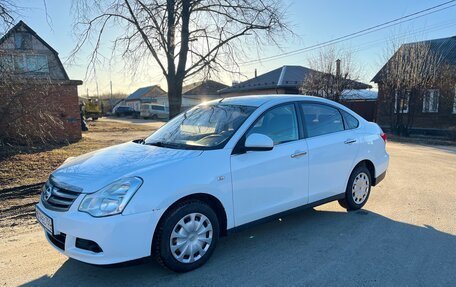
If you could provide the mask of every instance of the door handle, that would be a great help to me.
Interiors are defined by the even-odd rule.
[[[291,155],[291,158],[298,158],[302,156],[304,156],[308,153],[304,151],[305,152],[297,152]]]
[[[351,144],[356,142],[358,140],[354,139],[348,139],[343,143],[347,144]]]

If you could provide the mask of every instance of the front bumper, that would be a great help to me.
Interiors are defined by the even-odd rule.
[[[45,229],[46,238],[51,245],[60,252],[67,256],[83,262],[100,265],[113,264],[133,260],[151,255],[151,247],[153,234],[159,218],[155,211],[129,215],[118,215],[96,218],[77,210],[83,195],[80,195],[74,202],[69,210],[65,212],[53,211],[45,208],[41,201],[37,205],[44,213],[53,219],[54,229],[53,236]],[[101,248],[102,252],[94,252],[86,249],[78,248],[76,242],[78,238],[95,242]]]

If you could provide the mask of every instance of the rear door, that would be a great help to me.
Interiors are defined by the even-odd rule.
[[[231,163],[235,221],[238,226],[258,219],[284,211],[307,203],[308,195],[308,164],[306,140],[300,136],[296,104],[291,103],[272,108],[259,117],[255,123],[246,134],[245,137],[253,133],[265,134],[273,140],[274,148],[269,151],[252,151],[231,155]]]
[[[335,107],[327,104],[308,102],[302,102],[301,105],[303,123],[306,133],[308,149],[309,165],[309,202],[313,202],[343,193],[345,192],[346,185],[359,147],[359,141],[355,132],[349,129],[345,129],[343,117],[340,110]]]

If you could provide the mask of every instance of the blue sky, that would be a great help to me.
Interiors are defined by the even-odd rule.
[[[343,1],[329,0],[285,0],[284,4],[287,8],[287,20],[297,37],[283,41],[282,50],[272,46],[261,47],[262,57],[274,55],[281,52],[293,50],[326,41],[424,9],[447,1],[444,0],[435,1],[427,0],[381,0],[376,1],[362,0],[347,0]],[[373,33],[338,44],[339,48],[355,51],[354,56],[357,63],[363,67],[362,81],[368,82],[382,65],[382,57],[388,40],[393,36],[404,42],[408,42],[420,40],[456,36],[456,6],[397,26]],[[34,29],[37,33],[59,52],[60,57],[64,62],[76,44],[76,39],[73,33],[72,0],[46,0],[49,21],[47,21],[43,2],[35,0],[18,0],[19,5],[29,8],[21,11],[21,19]],[[166,88],[166,84],[155,63],[150,62],[150,68],[138,75],[133,76],[125,67],[125,63],[118,61],[110,66],[105,66],[97,68],[97,79],[86,79],[85,75],[87,64],[88,47],[79,54],[77,63],[64,63],[70,78],[84,80],[84,85],[80,87],[80,94],[85,94],[88,88],[90,94],[96,93],[97,83],[100,94],[109,91],[109,81],[112,80],[114,92],[132,93],[138,87],[153,84],[160,84]],[[246,65],[241,67],[241,72],[249,77],[253,76],[255,67],[260,74],[284,65],[301,65],[306,66],[308,57],[314,56],[315,51],[298,54],[276,60]],[[221,74],[218,79],[228,84],[233,80],[240,80],[238,76],[227,74]],[[252,55],[252,60],[256,59],[256,55]]]

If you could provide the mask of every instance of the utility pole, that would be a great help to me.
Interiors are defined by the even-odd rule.
[[[110,82],[110,94],[111,100],[113,98],[112,87],[112,79]]]
[[[340,65],[341,61],[342,60],[338,59],[336,61],[336,88],[335,101],[338,102],[339,102],[340,98],[340,86],[341,70]]]

